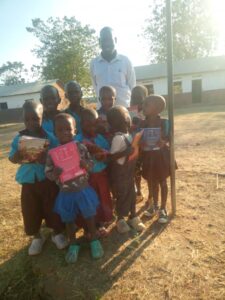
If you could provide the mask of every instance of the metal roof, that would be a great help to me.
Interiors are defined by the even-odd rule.
[[[199,73],[210,72],[221,71],[225,71],[225,56],[216,56],[214,57],[210,57],[195,59],[191,59],[180,61],[174,62],[174,75],[194,74]],[[167,67],[165,63],[156,64],[146,65],[134,67],[136,75],[136,80],[146,80],[158,78],[167,76]]]
[[[44,86],[48,84],[50,85],[59,84],[59,86],[61,82],[59,80],[55,79],[56,80],[42,81],[38,81],[29,83],[13,85],[5,86],[0,86],[0,97],[4,97],[17,95],[28,94],[39,93]]]

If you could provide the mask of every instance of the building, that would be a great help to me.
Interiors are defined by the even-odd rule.
[[[185,104],[196,103],[225,103],[225,56],[219,56],[215,57],[211,57],[196,59],[192,59],[174,62],[174,101],[176,106],[181,106]],[[153,64],[149,65],[135,67],[135,71],[137,80],[137,84],[145,85],[148,89],[149,93],[153,93],[163,95],[166,97],[167,93],[167,69],[166,64]]]
[[[22,106],[26,100],[32,100],[39,101],[40,97],[40,92],[42,88],[46,85],[51,85],[55,86],[58,90],[61,98],[61,102],[58,109],[64,109],[67,105],[67,101],[65,98],[64,87],[62,81],[55,79],[57,80],[51,80],[43,82],[44,81],[38,81],[30,83],[6,86],[0,86],[0,123],[11,122],[16,122],[21,121],[22,117],[21,118],[22,112]]]
[[[64,90],[63,83],[59,80],[50,80],[45,82],[39,81],[29,83],[14,85],[4,86],[0,86],[0,110],[13,109],[21,108],[26,100],[34,100],[39,101],[41,88],[42,89],[47,84],[55,86],[58,90],[62,99],[64,100]]]

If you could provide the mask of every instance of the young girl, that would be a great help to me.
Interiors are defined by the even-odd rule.
[[[65,86],[65,96],[69,101],[70,102],[69,106],[65,111],[65,113],[67,113],[71,115],[75,120],[76,124],[76,128],[77,134],[81,133],[81,126],[80,122],[81,114],[84,108],[82,107],[80,103],[83,95],[81,88],[81,86],[75,81],[69,81]]]
[[[42,103],[44,111],[43,116],[42,124],[42,128],[46,131],[52,133],[50,134],[54,134],[54,126],[53,122],[56,115],[60,112],[57,108],[61,101],[58,90],[54,86],[48,85],[47,85],[42,88],[40,95],[40,102]]]
[[[104,236],[107,235],[107,231],[105,227],[104,228],[104,223],[107,223],[111,221],[113,216],[112,201],[110,193],[107,170],[106,172],[107,165],[105,162],[110,146],[106,139],[101,135],[96,133],[96,128],[98,115],[96,111],[92,109],[85,109],[82,113],[81,118],[81,122],[82,134],[77,135],[77,140],[85,144],[92,156],[94,161],[94,165],[90,173],[89,183],[95,190],[99,197],[100,201],[100,205],[97,212],[96,220],[100,236]]]
[[[145,120],[142,125],[142,128],[154,128],[154,130],[158,130],[159,134],[158,141],[156,141],[156,147],[150,150],[145,147],[145,142],[142,142],[141,145],[142,175],[147,181],[148,185],[151,186],[153,197],[153,202],[154,202],[146,212],[145,215],[150,216],[150,217],[157,213],[159,208],[158,208],[159,186],[161,189],[161,204],[159,212],[159,216],[158,223],[168,223],[168,218],[166,210],[166,205],[168,189],[166,180],[170,173],[169,146],[168,148],[169,138],[169,121],[161,118],[159,114],[165,109],[165,100],[163,97],[156,95],[152,95],[147,97],[144,103],[143,109],[145,117]],[[144,134],[143,132],[142,141],[144,138]]]
[[[91,253],[93,258],[99,258],[103,256],[103,250],[100,242],[96,238],[96,234],[95,217],[97,208],[99,204],[98,198],[94,190],[88,185],[88,174],[81,175],[64,183],[60,182],[59,177],[63,170],[55,167],[50,155],[48,155],[46,163],[46,170],[45,168],[46,175],[50,180],[55,181],[60,186],[60,191],[55,204],[55,210],[60,216],[63,222],[65,222],[70,244],[68,251],[65,258],[68,263],[75,263],[77,260],[80,247],[76,240],[75,231],[76,231],[75,224],[76,217],[81,214],[85,220],[90,236]],[[80,156],[80,165],[88,171],[90,171],[93,166],[90,156],[85,146],[79,143],[74,141],[75,130],[75,122],[72,116],[64,113],[59,113],[55,119],[55,133],[61,145],[66,144],[72,141],[77,144],[78,149]]]
[[[107,112],[114,106],[116,98],[116,90],[111,86],[104,86],[100,89],[99,94],[99,100],[101,104],[101,106],[99,110],[97,111],[99,116],[98,121],[97,131],[101,134],[110,142],[112,137],[111,136],[109,128],[109,125],[107,121]]]
[[[66,238],[62,233],[64,229],[64,225],[61,221],[59,216],[53,212],[53,210],[55,199],[58,193],[58,188],[56,184],[46,179],[44,169],[46,152],[43,152],[39,158],[31,160],[25,163],[24,160],[25,153],[19,148],[20,140],[24,135],[26,136],[47,139],[52,147],[55,145],[54,137],[47,132],[44,131],[41,126],[42,122],[43,108],[41,104],[34,101],[27,101],[23,106],[23,114],[25,129],[19,132],[19,134],[14,138],[9,155],[9,159],[12,163],[21,164],[16,174],[16,181],[22,185],[21,198],[22,213],[26,235],[34,236],[32,242],[28,250],[28,255],[36,255],[41,253],[45,238],[40,232],[42,220],[45,219],[46,225],[53,229],[52,241],[55,243],[58,249],[64,249],[68,244]]]
[[[113,187],[114,195],[116,199],[116,211],[118,219],[117,222],[117,229],[119,233],[124,233],[130,231],[130,226],[138,231],[142,231],[145,227],[141,220],[136,215],[136,199],[134,181],[135,160],[128,161],[128,157],[131,152],[131,137],[129,134],[129,129],[131,124],[131,120],[128,111],[124,107],[120,106],[116,106],[111,108],[107,115],[107,119],[112,130],[113,130],[114,134],[111,147],[110,152],[111,153],[109,157],[111,161],[110,170],[110,175],[111,183]],[[124,218],[129,217],[127,222]]]
[[[144,118],[143,111],[143,103],[145,99],[147,96],[148,92],[146,87],[139,85],[141,86],[137,86],[132,89],[130,107],[130,109],[135,108],[137,109],[137,116],[133,116],[132,121],[132,130],[133,134],[135,134],[139,128],[141,123]],[[136,194],[136,198],[137,202],[139,202],[143,200],[143,196],[141,190],[141,164],[140,159],[137,159],[136,167],[135,172],[135,178]],[[151,191],[149,190],[148,202],[150,202],[151,196]]]

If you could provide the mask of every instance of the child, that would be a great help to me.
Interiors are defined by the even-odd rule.
[[[21,200],[22,212],[25,230],[26,234],[34,237],[28,251],[28,255],[36,255],[41,253],[45,238],[41,235],[40,230],[42,219],[45,219],[46,225],[54,230],[54,234],[52,236],[52,241],[56,244],[57,248],[61,249],[65,248],[68,244],[64,236],[61,232],[64,230],[64,226],[61,221],[59,216],[53,212],[54,202],[58,192],[58,187],[52,182],[45,178],[44,168],[45,160],[45,152],[37,160],[27,163],[23,163],[24,156],[23,152],[19,149],[19,141],[21,137],[25,135],[28,136],[48,139],[52,144],[53,140],[52,136],[43,130],[41,126],[42,121],[43,109],[42,105],[33,101],[26,101],[23,106],[23,114],[25,129],[19,132],[19,133],[14,139],[11,146],[11,150],[9,154],[9,159],[12,163],[21,164],[16,175],[16,181],[22,185]]]
[[[54,126],[53,121],[56,115],[60,112],[57,108],[61,101],[58,90],[54,86],[48,85],[47,85],[42,88],[40,96],[40,102],[42,103],[44,111],[43,115],[42,128],[46,131],[52,133],[50,134],[54,134]]]
[[[145,117],[145,120],[142,125],[142,128],[160,128],[161,136],[158,141],[156,149],[150,150],[145,150],[142,144],[142,151],[142,176],[146,179],[149,186],[151,186],[153,197],[153,202],[154,202],[146,212],[145,215],[152,216],[157,213],[158,209],[159,185],[161,189],[161,206],[159,212],[159,216],[158,223],[168,223],[168,218],[166,210],[166,205],[168,189],[167,184],[166,178],[169,177],[170,173],[169,146],[168,148],[169,138],[169,125],[168,120],[161,118],[159,114],[165,109],[165,100],[163,97],[156,95],[152,95],[147,97],[144,103],[143,109]]]
[[[77,260],[80,247],[76,240],[75,233],[76,230],[75,225],[76,218],[80,212],[85,220],[90,236],[91,253],[93,258],[99,258],[103,256],[103,250],[101,244],[96,238],[96,231],[95,220],[96,210],[99,203],[98,198],[94,190],[88,185],[88,174],[81,175],[64,183],[60,182],[59,177],[62,172],[62,169],[55,167],[49,154],[47,158],[45,171],[47,177],[51,180],[56,181],[60,188],[60,192],[56,199],[55,210],[60,216],[63,222],[65,222],[70,244],[66,257],[66,261],[69,263],[75,263]],[[68,143],[72,141],[77,144],[78,149],[80,156],[80,165],[88,171],[92,168],[93,164],[90,158],[90,156],[85,146],[79,143],[74,141],[75,130],[75,121],[71,115],[64,113],[59,113],[55,119],[55,133],[61,145]]]
[[[117,229],[119,233],[124,233],[130,231],[130,226],[138,231],[142,231],[145,227],[141,220],[136,215],[136,199],[134,181],[135,160],[129,161],[128,156],[131,152],[131,136],[129,135],[129,131],[131,123],[131,120],[127,109],[121,106],[114,106],[107,114],[107,119],[110,126],[114,134],[110,151],[111,155],[110,156],[111,161],[110,170],[110,176],[111,182],[113,186],[114,195],[116,198],[116,211],[118,219],[117,224]],[[127,223],[125,217],[130,217]]]
[[[66,84],[65,89],[65,97],[69,100],[70,104],[68,108],[65,111],[65,113],[67,113],[73,116],[74,120],[75,118],[77,134],[81,133],[81,127],[80,120],[81,114],[84,108],[82,107],[80,103],[83,95],[82,93],[81,86],[75,81],[70,81]]]
[[[109,125],[107,121],[107,112],[114,106],[116,98],[116,90],[111,86],[104,86],[100,89],[99,94],[99,100],[101,104],[101,105],[100,109],[97,111],[99,116],[99,120],[97,130],[100,134],[102,134],[109,142],[111,138],[109,127]]]
[[[92,109],[85,109],[82,113],[81,118],[81,122],[82,134],[77,135],[77,140],[85,144],[94,159],[94,165],[90,173],[90,177],[89,181],[90,185],[94,188],[99,197],[100,201],[100,205],[97,211],[96,219],[99,230],[100,236],[104,236],[107,235],[107,231],[105,227],[104,228],[104,223],[111,222],[113,214],[112,211],[112,200],[110,194],[108,179],[108,175],[106,171],[107,164],[103,161],[105,160],[110,147],[106,139],[101,135],[96,133],[96,127],[98,115],[96,111]]]
[[[137,107],[138,116],[133,117],[132,122],[133,132],[135,133],[140,126],[140,124],[144,118],[143,113],[143,103],[148,93],[147,89],[145,86],[139,85],[141,86],[137,86],[132,89],[131,97],[131,101],[130,105],[132,109],[132,107]],[[137,159],[136,167],[135,172],[135,178],[136,194],[136,198],[137,202],[139,202],[143,200],[143,196],[141,190],[141,166],[140,159]],[[149,189],[149,195],[148,199],[151,199],[151,193]]]

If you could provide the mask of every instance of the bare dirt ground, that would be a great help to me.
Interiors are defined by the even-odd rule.
[[[103,240],[105,256],[101,261],[91,261],[88,245],[84,242],[77,265],[68,266],[64,261],[65,251],[57,251],[51,241],[46,242],[43,252],[39,257],[31,258],[27,256],[27,248],[30,239],[24,235],[20,207],[20,188],[14,181],[16,167],[8,162],[6,156],[11,138],[22,125],[13,125],[0,127],[1,150],[0,155],[0,235],[0,299],[53,299],[57,300],[72,299],[136,299],[161,300],[178,299],[185,300],[216,299],[225,300],[225,178],[221,177],[217,188],[215,173],[225,173],[225,161],[224,157],[225,141],[225,105],[223,106],[196,106],[176,111],[175,121],[176,143],[176,157],[179,168],[177,172],[177,216],[166,225],[158,225],[155,219],[142,218],[147,228],[140,236],[133,232],[121,237],[112,227],[112,234]],[[142,217],[144,202],[137,206]],[[143,182],[143,190],[147,196],[145,184]],[[170,198],[167,205],[170,207]]]

